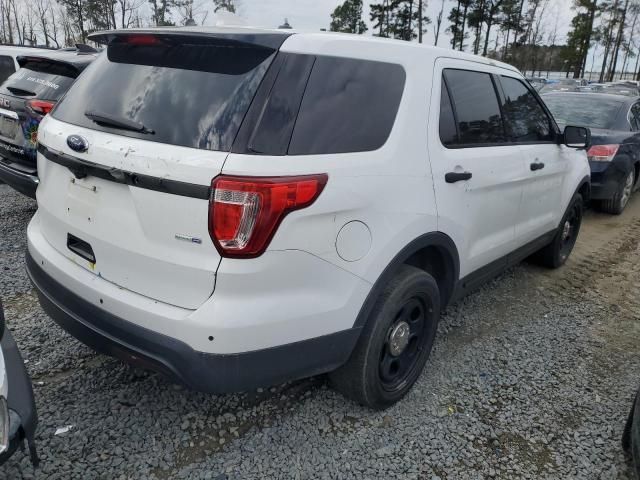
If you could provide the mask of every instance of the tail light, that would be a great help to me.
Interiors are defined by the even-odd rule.
[[[329,178],[325,173],[315,175],[283,177],[251,177],[219,176],[213,179],[209,215],[209,233],[214,244],[223,257],[250,258],[260,256],[265,250],[283,218],[289,213],[309,206],[318,198]]]
[[[30,100],[26,103],[27,109],[39,116],[44,116],[48,114],[52,110],[56,103],[52,101],[42,100]]]
[[[620,144],[611,144],[609,145],[594,145],[590,147],[587,153],[589,161],[606,162],[611,162],[619,150]]]

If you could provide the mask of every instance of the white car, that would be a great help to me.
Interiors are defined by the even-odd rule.
[[[66,330],[95,349],[165,373],[196,389],[209,392],[237,391],[331,371],[332,383],[347,396],[374,408],[383,408],[399,400],[418,378],[431,349],[440,311],[451,301],[534,252],[550,267],[562,266],[575,243],[589,189],[589,167],[584,150],[589,130],[572,126],[562,134],[543,103],[516,69],[484,58],[399,41],[326,33],[304,34],[264,29],[181,28],[109,31],[90,36],[107,47],[43,121],[39,133],[37,212],[28,228],[28,269],[45,311]]]
[[[51,53],[52,49],[46,48],[41,48],[25,46],[20,46],[0,45],[0,84],[4,82],[7,78],[21,68],[16,57],[23,56],[27,56]]]

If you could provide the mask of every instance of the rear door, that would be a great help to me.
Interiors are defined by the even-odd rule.
[[[209,188],[213,178],[220,173],[239,127],[258,87],[275,54],[276,49],[199,37],[136,35],[118,38],[89,66],[41,127],[38,168],[41,182],[37,192],[42,232],[52,246],[80,266],[121,287],[169,304],[191,309],[199,307],[211,294],[220,257],[208,235]]]
[[[496,262],[485,270],[487,275],[506,264],[506,256],[513,248],[516,222],[522,196],[524,165],[518,146],[508,144],[495,84],[490,67],[453,59],[439,59],[433,77],[441,80],[433,84],[432,105],[441,108],[432,108],[431,123],[439,127],[429,129],[429,148],[437,202],[439,229],[451,235],[458,246],[461,263],[461,277]]]
[[[561,203],[565,179],[572,156],[568,155],[571,151],[563,145],[557,143],[554,123],[524,80],[506,75],[500,75],[503,98],[503,111],[505,115],[508,134],[521,150],[526,166],[522,204],[516,229],[516,246],[521,246],[551,232],[557,227],[565,208]]]

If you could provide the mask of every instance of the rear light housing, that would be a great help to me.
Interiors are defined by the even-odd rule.
[[[209,232],[212,240],[221,256],[235,258],[253,258],[259,256],[264,252],[284,217],[290,212],[308,207],[315,202],[327,183],[328,177],[325,173],[314,175],[278,177],[245,177],[221,175],[212,180],[209,214]]]
[[[620,144],[610,144],[608,145],[594,145],[590,147],[587,153],[589,161],[600,162],[609,162],[613,160],[617,153],[620,147]]]
[[[29,111],[34,114],[38,116],[42,117],[46,115],[51,112],[54,107],[56,102],[44,100],[34,100],[36,99],[27,101],[26,106]]]

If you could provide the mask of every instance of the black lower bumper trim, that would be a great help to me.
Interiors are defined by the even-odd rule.
[[[312,339],[267,349],[235,354],[212,354],[195,351],[188,345],[174,338],[157,333],[115,316],[82,298],[59,283],[42,269],[27,252],[27,271],[37,291],[42,307],[53,320],[69,333],[95,350],[121,359],[129,363],[159,372],[195,390],[212,393],[225,393],[249,390],[328,372],[346,362],[359,336],[360,328],[355,328]]]
[[[0,180],[19,192],[31,198],[36,199],[36,191],[38,184],[38,180],[36,176],[25,173],[12,168],[0,162]]]

